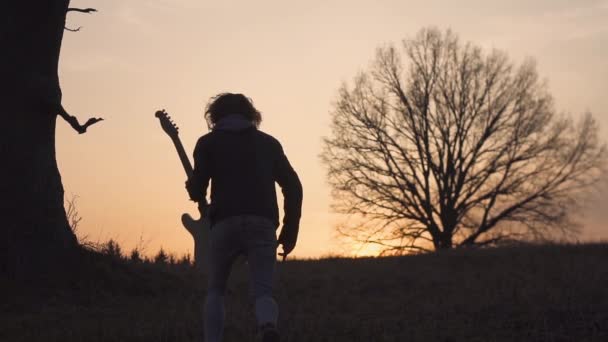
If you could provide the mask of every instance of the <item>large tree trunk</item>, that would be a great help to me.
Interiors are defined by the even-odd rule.
[[[77,241],[69,226],[63,204],[63,188],[56,160],[55,143],[55,128],[57,112],[61,102],[61,94],[58,78],[59,55],[69,0],[28,1],[18,0],[9,0],[0,5],[0,44],[2,51],[0,62],[1,85],[0,90],[0,161],[1,165],[0,182],[1,225],[0,232],[0,266],[12,274],[33,275],[45,270],[53,269],[75,250]]]
[[[452,249],[453,247],[453,237],[451,233],[449,232],[441,232],[437,237],[433,239],[434,245],[436,251],[447,250]]]

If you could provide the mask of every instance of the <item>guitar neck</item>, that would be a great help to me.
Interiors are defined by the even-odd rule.
[[[193,173],[193,169],[192,165],[178,136],[175,136],[172,140],[177,151],[179,157],[188,179],[192,177]],[[205,216],[205,207],[206,201],[204,200],[198,203],[198,209],[200,213],[201,217]]]
[[[190,179],[193,174],[193,169],[192,165],[178,136],[177,136],[172,140],[176,149],[181,162],[187,176]]]

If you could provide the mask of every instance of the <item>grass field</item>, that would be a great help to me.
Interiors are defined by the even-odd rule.
[[[388,258],[342,259],[338,258],[306,261],[290,261],[278,265],[276,297],[281,308],[280,327],[284,341],[520,341],[608,341],[608,245],[603,244],[559,246],[527,246],[455,251],[435,254]],[[204,282],[188,267],[121,262],[96,255],[91,267],[79,270],[60,286],[44,289],[33,284],[29,292],[3,282],[2,292],[7,298],[0,305],[0,341],[201,341]],[[248,298],[246,265],[238,265],[232,275],[227,304],[226,341],[252,341],[255,334],[252,307]]]

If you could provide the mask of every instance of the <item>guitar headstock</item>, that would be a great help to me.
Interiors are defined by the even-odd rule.
[[[177,126],[171,119],[167,112],[163,109],[163,110],[156,111],[155,115],[159,120],[162,128],[165,132],[167,134],[173,139],[176,139],[178,136],[178,130],[179,130]]]

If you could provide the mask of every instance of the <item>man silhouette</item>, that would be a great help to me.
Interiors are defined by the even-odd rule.
[[[211,230],[209,234],[208,275],[208,286],[204,309],[205,342],[216,342],[222,340],[224,321],[224,295],[232,263],[238,255],[245,255],[249,265],[251,289],[255,303],[255,312],[260,334],[264,342],[280,341],[277,328],[278,306],[272,296],[273,274],[276,261],[276,250],[279,244],[283,246],[283,259],[294,249],[298,234],[302,200],[302,185],[284,153],[280,143],[274,137],[257,130],[262,118],[260,113],[248,98],[241,94],[223,93],[212,98],[206,108],[205,117],[211,131],[199,138],[194,151],[194,174],[185,184],[192,200],[205,203],[208,184],[211,180],[211,199],[206,216],[211,222]],[[275,232],[279,224],[275,182],[281,187],[284,197],[284,213],[283,224],[278,240]]]

